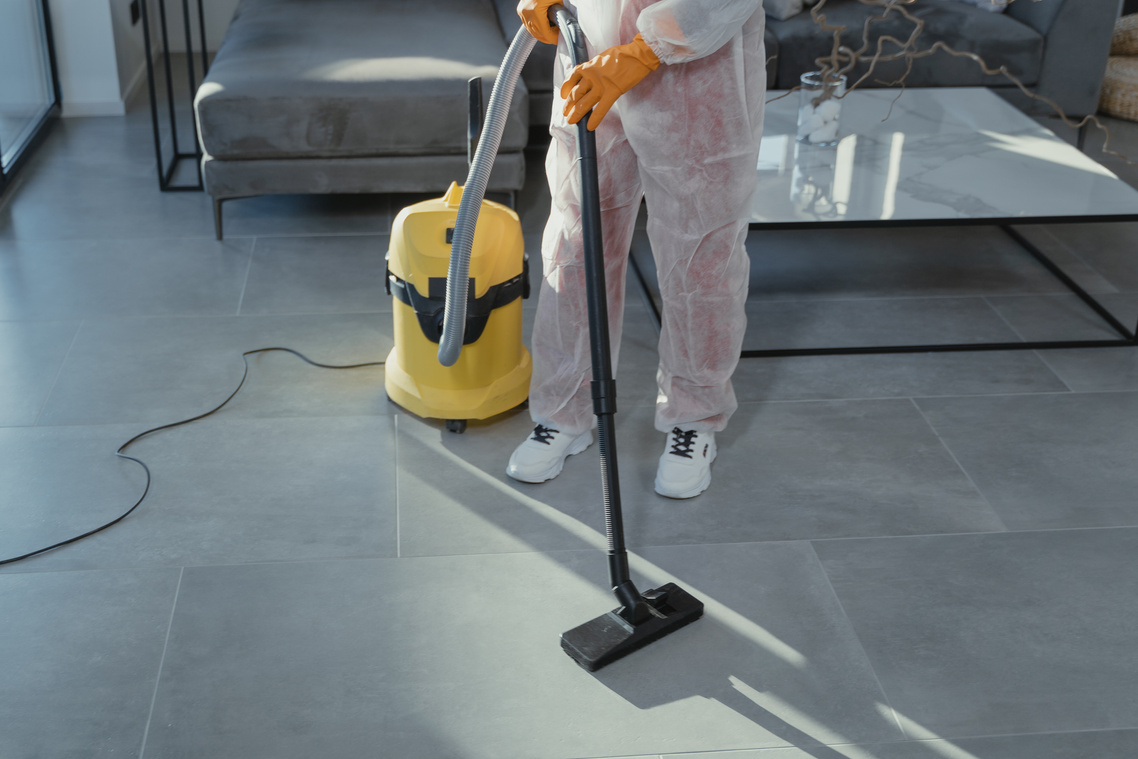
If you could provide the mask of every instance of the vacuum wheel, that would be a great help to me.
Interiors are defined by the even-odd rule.
[[[448,419],[446,422],[446,429],[451,432],[460,434],[465,432],[467,425],[467,420],[463,419]]]

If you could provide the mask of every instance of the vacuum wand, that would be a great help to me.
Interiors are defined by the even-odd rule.
[[[595,414],[597,418],[610,580],[620,608],[562,634],[562,648],[587,670],[594,671],[697,619],[702,615],[703,604],[672,583],[641,594],[631,580],[624,538],[615,435],[613,427],[616,408],[616,388],[612,369],[604,262],[604,250],[595,134],[587,128],[587,115],[577,123],[577,140],[582,192],[581,208],[587,305],[593,375],[591,387]],[[574,67],[588,60],[587,47],[578,22],[563,6],[553,6],[551,14],[570,50]]]
[[[611,584],[622,606],[620,616],[634,624],[644,621],[649,616],[645,604],[630,579],[624,538],[616,444],[613,426],[616,409],[616,386],[613,378],[603,252],[603,239],[598,192],[599,185],[595,134],[587,129],[586,118],[577,123],[582,193],[581,207],[587,303],[593,376],[591,387],[595,414],[597,418],[606,527],[609,543],[609,567]]]

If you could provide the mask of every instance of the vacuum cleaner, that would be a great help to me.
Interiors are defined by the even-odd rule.
[[[612,373],[604,269],[599,186],[595,135],[587,129],[588,115],[579,121],[577,145],[581,177],[583,243],[593,380],[591,385],[598,432],[603,500],[608,547],[608,566],[612,589],[620,607],[563,633],[561,648],[587,671],[597,670],[698,619],[703,613],[703,603],[672,582],[640,593],[631,580],[623,532],[616,445],[613,423],[616,406],[616,388]],[[445,365],[455,362],[463,348],[464,314],[468,289],[466,283],[465,234],[472,238],[482,191],[468,179],[455,230],[455,241],[447,282],[443,335],[439,347],[439,361]],[[512,92],[521,67],[536,41],[522,27],[515,38],[500,69],[490,102],[486,130],[497,129],[499,138],[509,97],[502,108],[499,91]],[[585,38],[575,18],[562,5],[551,8],[550,16],[569,47],[574,66],[588,60]],[[482,151],[497,148],[497,140],[485,132],[470,172],[473,178],[476,166],[488,176]],[[459,227],[463,225],[463,245],[459,245]],[[463,211],[475,214],[472,222]]]
[[[386,359],[385,387],[389,400],[421,417],[445,419],[448,431],[463,433],[469,419],[486,419],[520,405],[527,399],[532,367],[531,358],[522,341],[522,300],[530,295],[521,224],[516,212],[504,205],[484,200],[485,183],[471,194],[478,194],[479,205],[472,217],[482,219],[474,236],[470,209],[460,210],[471,181],[470,175],[465,188],[453,182],[444,196],[403,208],[395,219],[387,258],[386,291],[393,296],[394,347]],[[462,356],[444,364],[435,359],[442,332],[448,272],[454,246],[462,248],[468,271],[458,281],[466,282],[467,303],[455,313],[465,313]],[[481,123],[482,93],[480,77],[469,81],[468,159],[473,176]],[[496,154],[501,134],[492,148]]]

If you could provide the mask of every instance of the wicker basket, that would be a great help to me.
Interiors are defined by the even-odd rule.
[[[1138,55],[1138,14],[1130,14],[1119,18],[1115,24],[1110,51],[1110,56],[1117,56]]]
[[[1138,57],[1113,56],[1109,58],[1100,98],[1099,111],[1106,114],[1133,121],[1138,121]]]

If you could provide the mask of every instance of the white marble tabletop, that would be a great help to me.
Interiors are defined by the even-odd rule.
[[[799,92],[774,101],[780,92],[768,93],[752,224],[851,222],[893,222],[974,219],[1017,219],[1041,221],[1053,217],[1096,217],[1138,214],[1138,192],[1095,161],[985,88],[855,90],[842,99],[840,142],[834,147],[816,147],[795,141]]]

